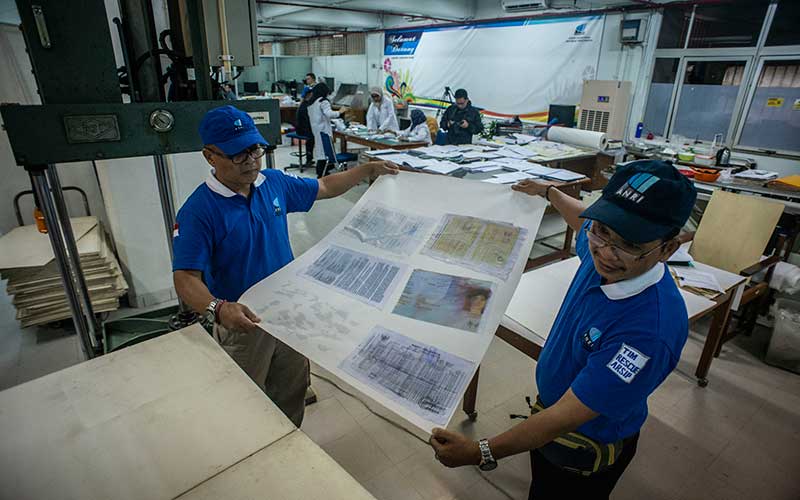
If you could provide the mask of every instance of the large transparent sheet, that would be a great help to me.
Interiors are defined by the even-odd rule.
[[[250,288],[239,300],[263,318],[259,326],[353,387],[368,398],[386,407],[401,418],[400,423],[427,432],[448,422],[456,410],[455,406],[445,408],[444,417],[420,414],[401,402],[383,385],[369,384],[341,368],[342,362],[364,344],[378,326],[434,349],[443,356],[454,356],[472,363],[467,374],[468,381],[483,357],[516,287],[531,249],[533,237],[525,238],[506,280],[455,263],[442,261],[423,254],[417,248],[408,255],[402,255],[361,241],[345,229],[362,210],[378,203],[393,210],[414,216],[440,218],[445,214],[474,217],[516,226],[533,236],[537,232],[546,204],[543,199],[514,192],[508,187],[448,177],[402,172],[395,176],[383,176],[370,188],[342,222],[314,247],[280,270]],[[483,310],[480,327],[474,332],[416,319],[393,313],[415,269],[492,284],[492,293]],[[397,266],[399,270],[395,288],[387,289],[384,308],[380,309],[315,279],[302,278],[302,273],[330,249],[335,247],[351,250]],[[423,237],[424,242],[434,234],[432,226]],[[465,388],[458,386],[458,399]],[[324,201],[313,209],[324,209]]]

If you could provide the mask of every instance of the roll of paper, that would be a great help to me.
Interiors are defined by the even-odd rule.
[[[559,142],[575,146],[601,150],[605,150],[607,143],[607,139],[604,133],[573,128],[559,127],[549,127],[547,135],[547,140],[555,142]]]

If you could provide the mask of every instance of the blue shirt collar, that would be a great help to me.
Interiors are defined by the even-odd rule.
[[[224,197],[232,197],[238,194],[231,190],[216,178],[214,174],[216,169],[212,168],[211,167],[209,175],[205,182],[208,187],[214,192]],[[267,179],[260,171],[257,177],[253,184],[254,187],[258,187]]]
[[[613,300],[620,300],[632,297],[640,293],[661,280],[665,272],[665,265],[659,262],[648,271],[636,277],[605,285],[600,285],[601,289],[608,299]]]

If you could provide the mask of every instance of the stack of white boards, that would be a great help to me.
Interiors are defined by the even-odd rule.
[[[13,296],[12,302],[16,309],[16,318],[23,327],[44,324],[70,318],[71,312],[60,273],[58,269],[48,235],[40,233],[35,225],[17,227],[0,238],[0,278],[7,280],[7,292]],[[119,308],[119,298],[127,292],[128,287],[102,226],[95,217],[70,218],[82,268],[94,313],[114,311]]]

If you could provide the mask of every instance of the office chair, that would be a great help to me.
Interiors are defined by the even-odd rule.
[[[322,175],[327,175],[330,165],[334,165],[334,170],[339,171],[347,168],[347,162],[353,161],[357,161],[357,155],[352,153],[335,153],[335,152],[331,138],[327,133],[321,132],[320,135],[324,152],[328,162]]]

